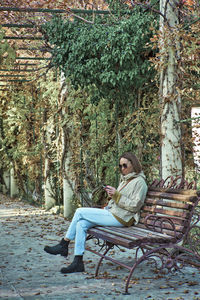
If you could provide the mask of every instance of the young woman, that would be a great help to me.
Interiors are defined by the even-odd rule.
[[[62,273],[84,272],[84,267],[83,256],[85,249],[85,243],[88,229],[95,226],[118,226],[116,227],[130,226],[139,222],[139,212],[144,202],[147,191],[147,186],[140,162],[134,154],[130,152],[126,152],[121,155],[119,166],[121,174],[120,184],[117,189],[108,185],[104,188],[110,199],[107,206],[103,209],[95,208],[78,208],[75,213],[70,225],[65,236],[57,246],[45,246],[44,250],[48,253],[55,255],[59,254],[63,256],[67,257],[68,253],[68,246],[71,240],[75,240],[74,253],[74,260],[68,267],[60,269]]]

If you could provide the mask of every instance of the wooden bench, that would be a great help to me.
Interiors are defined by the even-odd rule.
[[[95,239],[96,243],[101,248],[97,251],[90,248],[85,248],[89,251],[96,254],[101,257],[96,268],[95,276],[98,276],[99,268],[104,258],[129,270],[128,277],[125,286],[125,294],[128,294],[129,283],[132,275],[137,266],[142,262],[146,260],[154,260],[156,266],[158,270],[176,271],[183,267],[184,263],[190,260],[200,266],[200,255],[194,243],[190,241],[191,248],[186,248],[183,244],[190,237],[191,229],[194,229],[200,220],[200,215],[196,215],[195,221],[194,219],[197,205],[200,198],[200,191],[196,190],[195,182],[189,184],[185,181],[178,178],[174,179],[171,177],[167,187],[165,187],[169,179],[154,182],[148,189],[146,200],[141,212],[141,216],[139,224],[129,227],[94,227],[88,230],[87,240],[91,239]],[[115,246],[121,246],[130,249],[135,249],[135,253],[131,265],[117,260],[109,255],[109,251]]]

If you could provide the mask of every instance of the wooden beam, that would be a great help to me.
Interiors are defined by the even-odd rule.
[[[9,40],[44,40],[44,38],[42,37],[28,36],[4,36],[4,39]]]
[[[35,8],[27,8],[9,7],[0,7],[0,11],[7,11],[24,12],[42,12],[55,14],[58,13],[68,13],[70,12],[80,14],[110,14],[110,11],[106,10],[95,10],[77,9],[71,9],[69,8],[65,10],[61,9],[53,9]]]
[[[8,75],[10,74],[5,74],[1,75],[0,73],[0,77],[26,77],[26,75],[21,75],[15,74],[17,75],[12,74]],[[0,80],[1,80],[1,79],[0,78]]]
[[[2,27],[11,28],[34,28],[35,26],[31,24],[18,24],[8,23],[4,23],[6,24],[1,24]]]
[[[31,69],[0,69],[0,72],[34,72],[37,70]]]
[[[23,60],[51,60],[51,58],[37,57],[16,57],[16,60],[20,60],[18,59]]]

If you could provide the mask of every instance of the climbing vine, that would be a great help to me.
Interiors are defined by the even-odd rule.
[[[51,176],[51,182],[55,198],[62,200],[63,160],[62,135],[63,129],[67,127],[67,150],[71,152],[70,167],[75,195],[79,196],[79,189],[81,185],[90,192],[100,182],[116,185],[117,161],[118,155],[127,150],[132,150],[137,154],[143,163],[145,173],[149,181],[158,176],[160,148],[160,119],[157,80],[156,76],[161,68],[160,58],[157,52],[159,33],[155,33],[157,22],[155,16],[149,12],[135,9],[124,15],[121,10],[115,15],[91,18],[89,23],[83,22],[78,19],[64,20],[60,18],[54,19],[42,27],[46,42],[51,49],[53,59],[51,63],[56,69],[59,76],[55,78],[55,68],[37,81],[32,83],[32,89],[27,85],[14,87],[1,98],[0,112],[2,119],[0,138],[2,159],[0,168],[6,168],[11,162],[15,164],[20,185],[24,190],[24,183],[27,179],[27,174],[34,190],[35,184],[41,183],[45,157],[49,160],[48,172]],[[181,91],[183,99],[182,119],[188,119],[190,109],[195,99],[199,99],[199,23],[195,23],[187,30],[181,27],[179,33],[182,39],[181,66]],[[192,151],[191,128],[190,123],[183,123],[185,128],[184,140],[187,166],[192,166]],[[60,102],[60,69],[66,76],[67,90],[64,101]],[[155,42],[155,49],[151,46]],[[148,59],[154,57],[153,62]]]
[[[150,40],[155,43],[155,47],[160,47],[166,49],[170,46],[170,40],[174,45],[178,39],[180,41],[179,48],[177,52],[176,63],[177,68],[176,77],[176,83],[173,87],[175,98],[175,99],[170,98],[170,94],[166,97],[165,102],[168,103],[171,101],[177,101],[176,97],[181,97],[181,101],[182,103],[180,111],[180,119],[182,134],[182,146],[183,150],[182,155],[182,159],[184,163],[186,179],[188,177],[188,173],[193,172],[192,177],[193,179],[196,175],[194,173],[193,146],[194,146],[192,134],[191,135],[192,129],[191,108],[199,105],[200,70],[199,60],[200,56],[199,46],[200,44],[199,38],[200,29],[200,18],[199,20],[200,12],[199,7],[191,4],[188,6],[182,6],[180,10],[180,23],[175,30],[171,30],[168,26],[165,27],[164,34],[162,37],[162,46],[159,42],[161,39],[161,34],[159,30]],[[159,75],[161,70],[166,70],[168,63],[167,50],[163,54],[161,48],[160,51],[151,59]],[[180,126],[178,123],[173,126]],[[161,57],[161,52],[162,54],[162,60]]]
[[[134,151],[143,162],[144,167],[147,178],[151,181],[153,177],[158,175],[159,157],[159,133],[158,100],[157,91],[155,88],[150,90],[144,95],[139,107],[136,107],[118,115],[116,120],[116,103],[112,104],[103,98],[97,104],[91,103],[89,95],[81,89],[75,90],[68,81],[67,100],[61,105],[65,112],[64,119],[60,119],[60,126],[66,124],[70,129],[68,150],[71,154],[70,159],[70,171],[73,179],[78,192],[80,185],[90,190],[94,189],[100,182],[108,182],[116,186],[116,174],[118,174],[118,157],[122,152],[130,150]]]
[[[155,76],[155,72],[148,59],[150,55],[153,55],[151,46],[147,44],[152,36],[152,32],[149,30],[150,26],[157,26],[156,17],[151,14],[142,12],[137,9],[135,9],[129,13],[115,20],[111,17],[96,17],[94,24],[88,24],[83,22],[78,19],[70,20],[66,20],[57,17],[42,26],[42,31],[46,39],[52,48],[52,64],[62,70],[66,77],[70,79],[71,83],[75,89],[81,88],[89,91],[92,102],[97,102],[103,97],[112,101],[119,97],[121,102],[125,102],[133,103],[133,94],[140,89],[148,86]]]
[[[14,62],[16,55],[15,49],[5,40],[4,41],[5,32],[0,25],[0,67],[2,68],[4,66],[8,66]]]

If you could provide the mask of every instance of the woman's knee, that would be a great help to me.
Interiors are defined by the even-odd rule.
[[[86,216],[89,210],[90,213],[91,208],[83,207],[78,208],[76,210],[76,214],[78,214],[84,217],[85,214]]]
[[[95,225],[90,222],[85,220],[79,220],[77,223],[77,225],[76,230],[80,230],[80,229],[84,231],[85,232],[87,232],[88,229],[94,226]]]
[[[81,215],[84,209],[85,208],[80,207],[82,208],[77,208],[75,214],[80,215]]]

